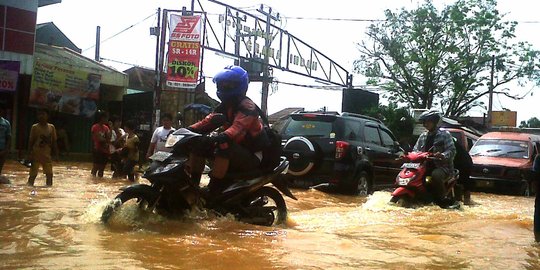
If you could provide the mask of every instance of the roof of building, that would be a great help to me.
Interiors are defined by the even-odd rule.
[[[53,4],[61,3],[61,0],[38,0],[38,7],[41,7]]]
[[[101,74],[101,83],[104,84],[114,86],[127,87],[128,81],[127,75],[124,73],[86,57],[68,48],[48,45],[37,43],[35,45],[34,61],[45,61],[52,64],[66,65],[74,69],[78,69],[90,73]]]
[[[153,91],[154,89],[156,75],[154,70],[142,67],[132,67],[123,71],[128,75],[129,79],[129,88],[138,90],[147,91]]]
[[[294,113],[304,111],[304,108],[300,107],[290,107],[281,110],[268,116],[268,119],[270,123],[273,123],[277,121],[282,118],[286,117],[291,114]]]
[[[36,43],[40,43],[44,44],[70,48],[72,50],[81,53],[82,50],[78,47],[52,22],[48,22],[46,23],[36,24],[36,35],[35,39]]]

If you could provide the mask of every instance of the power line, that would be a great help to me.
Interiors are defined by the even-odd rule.
[[[107,61],[116,63],[130,66],[139,67],[147,69],[153,70],[154,68],[147,67],[135,64],[124,62],[118,60],[110,59],[102,57],[100,59],[104,61]]]
[[[383,22],[388,21],[385,19],[372,19],[350,18],[343,18],[321,17],[312,17],[290,16],[282,16],[282,18],[293,20],[309,20],[330,21],[339,21],[360,22]],[[540,24],[540,21],[536,20],[532,20],[522,21],[516,20],[515,22],[519,23],[528,24]]]
[[[286,19],[297,20],[312,20],[331,21],[344,21],[363,22],[382,22],[387,20],[385,19],[369,19],[349,18],[340,18],[320,17],[296,17],[288,16],[284,16],[282,17]]]
[[[113,35],[99,42],[102,44],[111,39],[119,35],[128,30],[141,23],[154,16],[156,16],[156,13],[152,13],[152,14],[138,22],[128,27]],[[81,51],[84,52],[95,47],[96,46],[95,44],[91,46]]]

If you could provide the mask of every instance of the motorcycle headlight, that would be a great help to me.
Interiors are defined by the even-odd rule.
[[[172,135],[169,135],[165,144],[165,147],[169,148],[172,147],[179,141],[183,138],[184,138],[184,135],[176,135],[170,134]]]
[[[403,186],[407,185],[417,177],[413,176],[411,177],[405,178],[397,177],[397,179],[398,185]]]
[[[155,172],[153,173],[160,173],[168,171],[173,169],[179,165],[180,164],[175,163],[172,163],[168,164],[166,166],[157,168]]]

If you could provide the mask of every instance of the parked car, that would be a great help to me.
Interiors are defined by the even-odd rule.
[[[470,132],[457,128],[442,128],[440,129],[445,130],[449,132],[453,137],[457,139],[457,142],[464,146],[465,150],[470,150],[474,144],[479,138],[480,137]]]
[[[349,113],[340,114],[336,113],[296,113],[272,125],[283,136],[283,155],[287,157],[290,163],[289,171],[286,177],[293,183],[302,183],[312,185],[326,183],[331,188],[345,193],[370,194],[376,189],[392,186],[395,178],[399,171],[402,161],[398,159],[401,149],[392,132],[381,122],[377,119],[362,115]]]
[[[510,132],[490,132],[481,136],[469,152],[473,160],[474,165],[471,174],[471,179],[474,183],[476,188],[483,189],[500,189],[523,195],[530,195],[531,191],[531,171],[534,158],[537,153],[540,146],[540,136],[526,133]]]

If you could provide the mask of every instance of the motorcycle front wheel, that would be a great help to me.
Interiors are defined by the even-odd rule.
[[[137,185],[129,186],[116,196],[114,200],[106,206],[102,214],[101,219],[102,223],[107,223],[116,210],[129,200],[136,199],[140,209],[145,209],[154,206],[159,196],[159,192],[154,188],[150,186],[141,184]]]
[[[401,207],[407,208],[410,207],[411,204],[408,198],[409,197],[403,196],[392,196],[390,202],[395,204],[396,206]]]
[[[243,210],[240,214],[240,221],[256,225],[269,226],[279,225],[285,222],[287,218],[287,207],[283,196],[275,189],[269,186],[265,186],[251,194],[243,200],[242,205]]]

